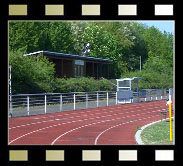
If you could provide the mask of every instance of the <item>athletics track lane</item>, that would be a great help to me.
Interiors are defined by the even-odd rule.
[[[111,144],[119,144],[123,145],[132,144],[136,144],[134,139],[135,131],[136,127],[144,125],[161,119],[161,114],[159,113],[163,110],[167,110],[169,106],[166,106],[166,100],[159,101],[155,101],[143,103],[124,104],[112,106],[95,108],[81,110],[69,111],[58,113],[47,114],[34,116],[13,118],[9,120],[9,144],[15,145],[15,144],[19,145],[23,144],[27,145],[31,145],[35,144],[40,145],[51,145],[63,144],[70,145],[74,144],[78,145]]]

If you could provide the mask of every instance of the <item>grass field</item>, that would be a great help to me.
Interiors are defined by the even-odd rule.
[[[141,134],[141,138],[144,143],[144,144],[149,145],[172,145],[173,143],[173,141],[170,141],[169,120],[165,120],[167,121],[163,121],[155,124],[144,129]],[[174,134],[174,122],[172,119],[172,130]]]

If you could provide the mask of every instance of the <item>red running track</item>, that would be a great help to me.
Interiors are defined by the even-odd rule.
[[[82,110],[68,111],[56,113],[33,116],[25,117],[11,118],[9,121],[9,144],[12,145],[63,145],[61,144],[70,145],[125,145],[131,145],[136,144],[134,137],[136,132],[135,130],[137,126],[142,126],[152,122],[157,121],[161,119],[161,110],[167,110],[169,106],[166,106],[166,100],[161,100],[159,101],[155,101],[143,103],[124,104],[105,107],[94,108]]]

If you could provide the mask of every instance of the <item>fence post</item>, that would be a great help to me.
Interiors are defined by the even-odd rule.
[[[47,111],[46,109],[47,103],[46,99],[47,101],[47,97],[45,93],[45,115]]]
[[[12,95],[10,93],[10,115],[12,118]]]
[[[86,91],[86,108],[88,108],[88,93]]]
[[[29,96],[27,96],[27,114],[29,117]]]
[[[75,109],[75,104],[76,100],[75,91],[74,93],[74,111]]]
[[[99,107],[99,95],[97,91],[97,107]]]
[[[60,96],[60,113],[62,110],[62,93]]]
[[[107,107],[109,103],[108,102],[109,102],[108,99],[109,101],[108,90],[107,92]]]
[[[116,93],[116,106],[117,104],[117,91]]]

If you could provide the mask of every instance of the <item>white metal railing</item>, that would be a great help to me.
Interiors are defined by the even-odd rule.
[[[11,95],[9,96],[11,100],[9,100],[9,111],[11,116],[27,116],[31,115],[55,112],[59,112],[69,110],[74,110],[90,108],[106,106],[114,105],[118,104],[117,93],[116,91],[97,91],[93,92],[83,92],[61,93],[55,93],[33,94],[25,94]],[[134,92],[133,97],[132,102],[143,102],[157,100],[167,99],[167,93],[163,96],[160,95],[153,92],[153,94],[149,94],[144,96],[138,96],[140,95]]]

